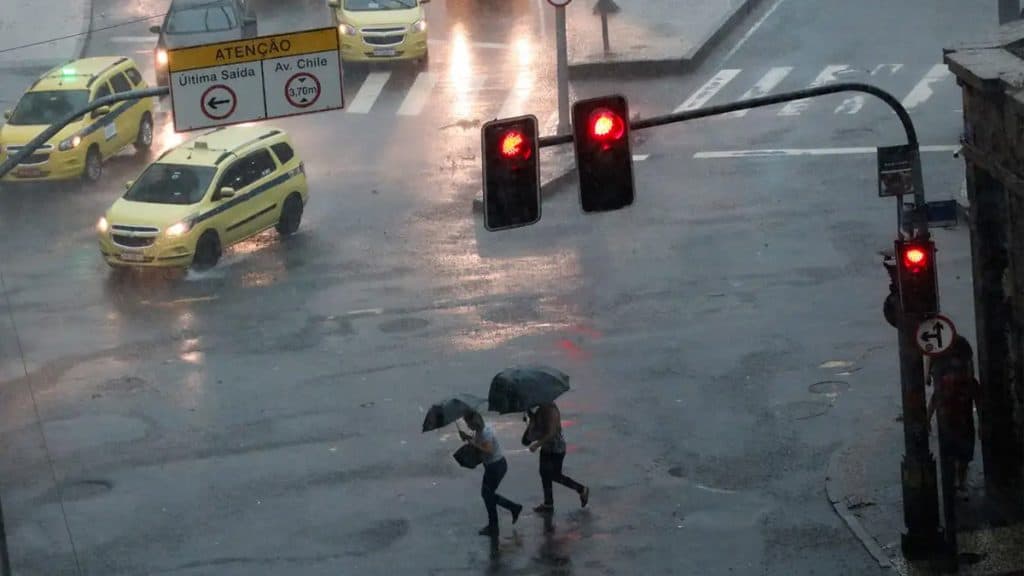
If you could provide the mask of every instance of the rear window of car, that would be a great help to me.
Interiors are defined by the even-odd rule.
[[[294,152],[289,144],[283,142],[275,144],[271,147],[274,153],[282,165],[291,160],[294,156]]]
[[[123,73],[115,73],[110,79],[111,85],[115,93],[120,93],[130,91],[133,87]]]
[[[126,70],[125,73],[133,85],[138,86],[142,81],[142,77],[140,73],[136,68],[133,67]]]
[[[169,13],[166,29],[167,34],[198,33],[224,31],[236,28],[238,21],[233,7],[228,5],[212,5],[178,9]]]

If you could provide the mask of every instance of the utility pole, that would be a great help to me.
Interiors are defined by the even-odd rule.
[[[548,0],[555,5],[556,17],[556,36],[557,70],[558,108],[558,134],[569,134],[570,126],[569,79],[567,49],[567,38],[566,5],[572,0]]]

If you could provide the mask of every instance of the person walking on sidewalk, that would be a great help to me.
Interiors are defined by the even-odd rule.
[[[980,387],[974,376],[973,351],[971,345],[964,337],[957,335],[948,352],[929,360],[929,375],[935,387],[928,405],[927,417],[929,425],[934,414],[938,412],[941,450],[948,450],[955,464],[956,476],[956,489],[965,494],[967,489],[966,481],[969,465],[973,459],[975,440],[974,408],[979,398]]]
[[[502,453],[500,446],[492,428],[485,424],[482,416],[477,412],[472,412],[462,418],[474,433],[471,435],[459,430],[460,437],[480,451],[484,470],[481,492],[488,515],[488,525],[479,530],[479,534],[496,538],[499,532],[497,512],[497,505],[511,512],[513,525],[517,521],[523,506],[497,494],[497,490],[507,471],[507,462]]]
[[[539,513],[549,513],[553,511],[553,483],[558,483],[571,489],[578,493],[582,507],[586,507],[589,499],[589,488],[562,473],[562,469],[566,451],[566,445],[562,430],[560,412],[555,403],[547,403],[539,406],[533,414],[528,413],[529,423],[523,439],[532,440],[528,447],[532,453],[540,449],[540,462],[539,471],[541,478],[544,497],[544,502],[533,510]]]

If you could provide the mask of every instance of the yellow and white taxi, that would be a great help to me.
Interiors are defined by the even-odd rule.
[[[152,97],[139,100],[122,102],[109,107],[102,107],[70,123],[52,139],[21,162],[3,180],[12,181],[64,180],[81,177],[94,182],[101,178],[104,160],[131,144],[140,152],[148,152],[153,140],[153,106]],[[146,84],[134,62],[126,57],[94,57],[77,60],[52,69],[37,79],[20,98],[14,108],[4,113],[6,122],[0,130],[0,162],[6,159],[52,124],[97,99],[116,93],[146,88]]]
[[[430,0],[328,0],[328,4],[333,10],[339,33],[342,60],[353,62],[363,62],[389,60],[414,60],[425,66],[428,60],[427,23],[423,5]]]
[[[259,125],[220,128],[195,138],[165,152],[136,179],[126,184],[127,192],[113,204],[97,224],[100,252],[111,267],[169,267],[205,269],[215,266],[225,248],[272,227],[282,236],[292,235],[299,227],[308,195],[304,164],[297,156],[288,135],[282,130]]]

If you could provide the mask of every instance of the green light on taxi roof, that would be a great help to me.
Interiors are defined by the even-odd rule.
[[[72,68],[63,68],[61,72],[62,72],[62,75],[67,76],[71,76],[75,75],[75,70]]]

